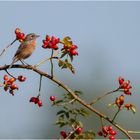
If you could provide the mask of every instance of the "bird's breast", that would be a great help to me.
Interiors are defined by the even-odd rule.
[[[35,47],[36,45],[36,41],[32,41],[31,40],[30,45]]]

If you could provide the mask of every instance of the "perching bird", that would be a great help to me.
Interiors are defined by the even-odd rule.
[[[23,62],[22,61],[30,56],[31,56],[31,55],[35,49],[36,45],[36,38],[37,38],[40,36],[33,33],[29,33],[31,34],[26,35],[25,39],[20,45],[13,58],[13,61],[9,67],[10,69],[14,63],[20,60],[23,64]]]

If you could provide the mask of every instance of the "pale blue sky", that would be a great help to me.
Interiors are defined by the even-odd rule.
[[[74,89],[80,89],[85,92],[85,97],[87,101],[92,98],[96,97],[103,92],[114,89],[118,86],[117,78],[120,74],[132,82],[133,89],[132,98],[128,97],[127,101],[135,103],[137,107],[137,112],[140,112],[139,102],[140,94],[140,62],[139,64],[140,56],[140,2],[98,2],[93,1],[89,2],[0,2],[0,50],[1,50],[14,39],[14,31],[16,27],[20,28],[26,33],[34,32],[42,36],[38,39],[37,48],[33,55],[25,62],[27,62],[33,65],[48,55],[48,51],[41,48],[42,40],[46,34],[53,35],[62,38],[65,36],[70,36],[78,46],[79,56],[75,58],[74,65],[77,71],[75,77],[68,71],[60,71],[56,64],[56,77],[61,80]],[[42,98],[44,105],[41,109],[28,102],[29,98],[37,95],[39,76],[26,70],[11,70],[12,73],[16,75],[23,73],[28,77],[26,83],[20,84],[20,89],[14,97],[13,97],[6,93],[1,88],[0,103],[1,114],[0,125],[1,125],[0,132],[0,138],[58,138],[59,133],[59,129],[52,124],[55,119],[55,113],[50,104],[49,97],[51,95],[57,96],[62,93],[57,86],[53,85],[49,80],[44,80],[42,90]],[[135,130],[140,130],[138,123],[140,113],[133,114],[125,111],[118,115],[118,121],[125,123],[124,127]],[[18,42],[6,52],[6,53],[0,60],[1,65],[6,64],[10,64],[13,56],[18,46]],[[113,102],[113,97],[106,98],[106,101],[97,106],[103,111],[107,108],[103,103]],[[86,128],[95,129],[98,125],[91,121],[96,118],[92,116]],[[49,65],[44,64],[41,69],[49,72]],[[1,83],[2,81],[3,72],[1,72]]]

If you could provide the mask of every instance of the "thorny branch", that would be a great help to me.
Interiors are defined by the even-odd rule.
[[[96,109],[89,104],[87,103],[79,97],[66,85],[60,81],[46,73],[40,70],[33,66],[25,65],[13,65],[12,68],[19,68],[24,69],[31,70],[49,79],[61,87],[65,90],[70,94],[72,95],[75,100],[76,100],[81,104],[91,111],[93,112],[98,116],[109,122],[117,128],[123,133],[131,140],[133,139],[130,135],[131,131],[128,131],[123,128],[123,127],[116,123],[117,122],[111,121],[113,120],[107,117],[107,116]],[[5,65],[5,66],[0,67],[0,71],[3,70],[5,70],[9,68],[9,65]]]

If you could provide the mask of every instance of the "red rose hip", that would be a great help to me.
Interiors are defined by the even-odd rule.
[[[12,84],[12,83],[16,81],[16,79],[12,77],[13,78],[11,78],[7,81]]]
[[[26,79],[27,78],[21,75],[17,77],[19,78],[17,79],[21,82],[24,82]]]
[[[116,136],[116,131],[115,130],[111,130],[110,132],[109,130],[109,134],[114,136],[115,134]]]
[[[41,100],[38,101],[38,106],[41,107],[43,105]]]
[[[71,49],[70,52],[71,55],[78,55],[77,51],[75,50],[77,49]]]
[[[15,34],[17,34],[21,32],[22,31],[18,28],[15,29]]]
[[[6,81],[9,79],[8,76],[9,75],[4,75],[3,79]]]
[[[31,97],[30,100],[30,102],[35,102],[36,101],[36,97]]]
[[[108,131],[111,131],[113,129],[112,126],[108,126]]]
[[[43,40],[43,44],[47,46],[48,45],[48,41],[47,40]]]
[[[76,133],[78,134],[82,133],[82,130],[84,130],[80,127],[76,129]]]
[[[71,49],[74,49],[72,50],[79,48],[75,45],[73,45],[72,44]]]
[[[53,101],[57,100],[56,99],[55,96],[50,96],[50,100]]]
[[[18,89],[18,86],[15,84],[13,84],[9,87],[13,90]]]
[[[109,137],[110,140],[115,140],[115,137],[111,135]]]
[[[65,131],[61,131],[60,134],[64,139],[65,137],[66,139],[67,135]]]

